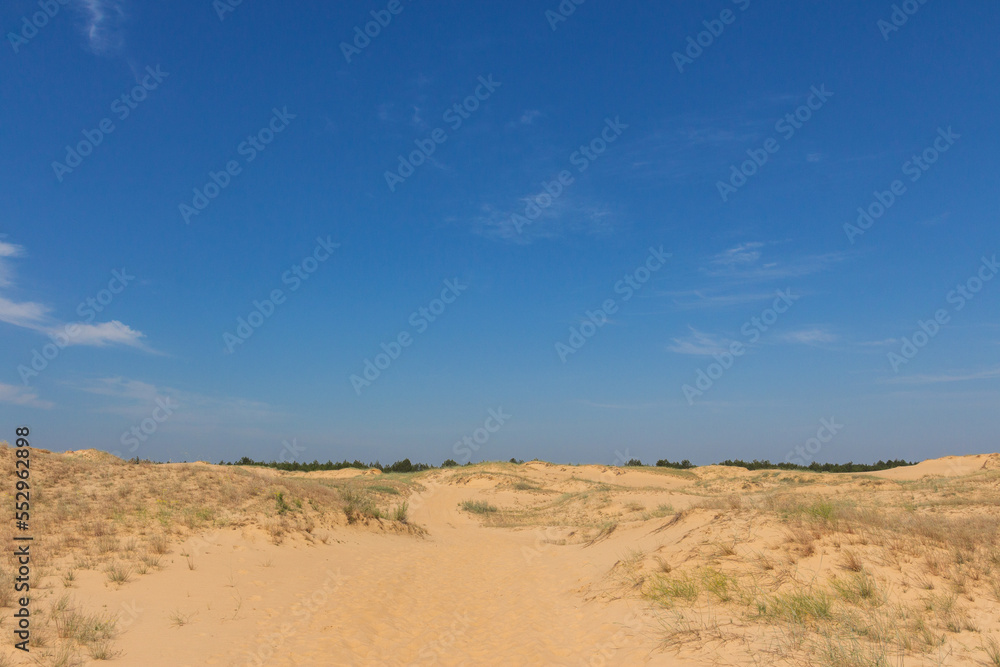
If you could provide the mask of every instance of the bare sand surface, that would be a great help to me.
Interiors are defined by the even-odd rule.
[[[238,665],[988,665],[1000,639],[1000,549],[1000,455],[951,457],[869,475],[760,471],[712,466],[690,470],[495,463],[405,475],[341,471],[298,473],[197,464],[128,464],[97,452],[39,453],[39,493],[34,635],[41,643],[26,657],[8,650],[7,664]]]

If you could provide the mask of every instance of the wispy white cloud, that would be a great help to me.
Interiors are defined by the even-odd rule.
[[[838,253],[789,255],[785,253],[779,255],[775,249],[781,242],[745,241],[701,260],[699,269],[693,271],[693,278],[702,284],[692,288],[658,292],[658,295],[672,299],[676,307],[689,309],[724,308],[774,300],[775,290],[788,287],[785,281],[804,277],[825,271],[848,258],[846,254]]]
[[[84,31],[91,49],[97,53],[103,54],[120,48],[124,43],[121,29],[125,16],[124,0],[77,0],[85,15],[85,22]]]
[[[10,270],[7,264],[4,260],[7,258],[20,257],[23,253],[23,249],[21,246],[9,243],[2,240],[6,235],[0,235],[0,287],[2,287],[10,285]]]
[[[565,194],[553,200],[545,191],[521,197],[507,209],[501,209],[487,203],[481,207],[480,212],[472,221],[472,228],[475,233],[494,240],[525,245],[544,239],[554,239],[573,234],[601,236],[612,233],[616,227],[617,217],[611,209],[595,205],[577,203]],[[538,201],[551,203],[545,207],[538,206]],[[526,217],[529,207],[534,218]]]
[[[817,328],[786,332],[778,336],[777,340],[781,342],[809,345],[816,345],[833,343],[839,341],[839,336],[823,329]]]
[[[761,258],[761,249],[765,244],[761,242],[748,242],[727,250],[717,255],[713,258],[712,263],[728,267],[740,266],[754,263]]]
[[[918,224],[928,227],[933,227],[948,223],[951,216],[951,213],[946,211],[942,213],[919,221]]]
[[[668,345],[668,350],[678,354],[707,356],[726,353],[733,341],[724,337],[705,333],[689,326],[691,332],[688,336],[681,338],[674,338],[672,344]]]
[[[872,348],[877,347],[883,347],[894,346],[899,343],[899,339],[893,338],[886,339],[873,341],[860,341],[855,344],[862,347],[868,347]]]
[[[760,242],[746,242],[717,254],[709,261],[709,267],[704,270],[707,276],[718,278],[728,278],[741,281],[768,281],[802,277],[825,271],[848,258],[847,253],[837,252],[793,256],[785,258],[767,256],[766,248],[775,244]]]
[[[23,255],[23,247],[15,244],[0,240],[0,257],[15,257]],[[5,238],[7,235],[0,235],[0,238]]]
[[[15,302],[0,296],[0,321],[20,327],[44,330],[42,323],[47,320],[49,309],[41,304],[30,302]]]
[[[717,293],[727,291],[721,288],[707,288],[681,291],[662,291],[658,295],[670,297],[678,308],[694,309],[699,308],[727,307],[774,300],[775,296],[775,291],[734,292],[728,293]]]
[[[410,119],[410,124],[415,127],[420,128],[426,128],[427,124],[424,120],[422,115],[422,111],[420,107],[415,105],[411,108],[413,109]]]
[[[164,386],[159,386],[138,380],[116,376],[63,383],[67,387],[83,392],[112,399],[109,403],[100,408],[101,412],[136,418],[147,416],[150,409],[157,399],[169,399],[178,406],[176,416],[171,418],[171,422],[207,425],[229,423],[245,425],[278,418],[286,415],[266,403],[235,397],[211,396]]]
[[[0,403],[5,403],[12,404],[23,407],[31,407],[47,409],[54,407],[54,403],[39,399],[37,394],[32,389],[22,386],[18,386],[0,383]]]
[[[526,110],[522,115],[518,121],[523,125],[532,125],[536,119],[542,115],[540,111],[531,109],[533,110]]]
[[[51,308],[43,304],[29,301],[15,301],[0,294],[0,322],[37,332],[50,337],[58,337],[63,346],[79,345],[101,347],[111,345],[123,345],[151,351],[144,342],[145,334],[116,320],[108,322],[86,323],[64,323],[51,315]],[[0,241],[0,287],[10,288],[14,286],[12,279],[13,271],[7,260],[23,256],[25,252],[22,246]]]
[[[76,325],[75,333],[70,337],[70,344],[93,346],[100,347],[117,344],[138,347],[143,347],[142,339],[144,334],[116,320],[108,322],[93,324],[82,323]]]

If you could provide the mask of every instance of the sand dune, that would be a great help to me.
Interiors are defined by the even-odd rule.
[[[689,470],[495,463],[406,475],[372,475],[357,471],[293,473],[202,464],[132,465],[99,453],[47,454],[37,450],[39,485],[34,635],[45,642],[30,654],[44,664],[199,665],[750,665],[985,664],[1000,634],[999,468],[997,454],[946,458],[874,474],[827,474],[746,470],[714,466]],[[29,664],[22,655],[10,655],[9,664]]]

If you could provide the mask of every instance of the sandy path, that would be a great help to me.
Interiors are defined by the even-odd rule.
[[[589,584],[602,581],[623,547],[609,544],[556,546],[542,542],[545,531],[481,528],[477,519],[457,508],[462,500],[477,497],[480,489],[447,485],[432,477],[424,480],[426,491],[411,500],[411,520],[428,529],[427,537],[381,534],[350,529],[337,531],[329,544],[275,546],[266,540],[227,529],[176,547],[159,572],[139,578],[120,589],[106,587],[101,572],[82,572],[76,596],[90,608],[101,605],[125,618],[125,631],[115,644],[124,653],[112,664],[179,667],[199,665],[584,665],[689,664],[655,651],[660,631],[643,616],[644,605],[635,601],[585,600]],[[197,566],[191,571],[184,554],[193,553]],[[179,612],[190,619],[181,627],[173,620]]]
[[[643,632],[626,603],[585,602],[579,589],[604,575],[607,567],[592,561],[581,547],[558,547],[540,543],[541,531],[516,531],[480,528],[476,519],[457,511],[458,502],[472,495],[471,491],[427,482],[428,490],[414,501],[413,520],[429,529],[427,539],[384,546],[389,549],[365,549],[344,565],[345,580],[339,589],[336,602],[318,611],[303,636],[290,644],[288,654],[274,663],[280,665],[330,664],[429,665],[537,664],[560,665],[601,664],[645,664],[653,643],[636,635]],[[567,548],[577,553],[565,559]],[[403,558],[397,548],[407,549]]]

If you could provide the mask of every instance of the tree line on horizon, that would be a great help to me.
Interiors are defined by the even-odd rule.
[[[909,462],[902,459],[885,461],[881,460],[874,464],[859,464],[852,461],[842,464],[814,462],[807,466],[787,462],[773,463],[766,459],[749,461],[728,459],[716,465],[735,467],[741,467],[751,471],[762,470],[778,470],[847,473],[873,472],[906,466],[916,465],[916,462]],[[689,460],[684,460],[678,463],[663,459],[657,461],[656,466],[678,469],[688,469],[694,467]],[[637,459],[631,459],[626,465],[643,466],[642,462]]]
[[[285,461],[277,462],[256,461],[245,456],[232,464],[221,460],[219,465],[233,465],[265,467],[286,471],[304,472],[338,470],[352,468],[365,470],[370,469],[377,469],[383,472],[417,472],[431,469],[435,466],[422,463],[413,463],[407,458],[389,465],[383,465],[378,461],[371,463],[364,463],[360,460],[335,462],[329,460],[325,463],[320,463],[317,459],[310,463],[290,462]]]
[[[389,465],[384,465],[379,462],[365,463],[359,460],[335,462],[329,460],[323,464],[317,460],[310,463],[291,461],[257,461],[245,456],[233,463],[220,461],[219,465],[234,465],[264,467],[286,471],[303,472],[339,470],[351,468],[366,470],[377,469],[382,472],[405,473],[434,469],[435,466],[423,463],[413,463],[407,458]],[[728,459],[716,465],[745,468],[752,471],[761,470],[777,470],[846,473],[857,473],[878,471],[917,464],[902,459],[885,461],[881,460],[874,464],[859,464],[852,461],[842,464],[814,462],[807,466],[787,462],[773,463],[766,459],[749,461]],[[654,466],[685,470],[697,467],[686,459],[676,463],[666,459],[659,459]],[[641,460],[633,458],[624,463],[624,467],[645,467]],[[457,467],[462,465],[451,459],[447,459],[441,464],[441,468]],[[512,458],[509,462],[515,464],[523,464],[523,460]],[[466,466],[473,465],[467,461]]]

